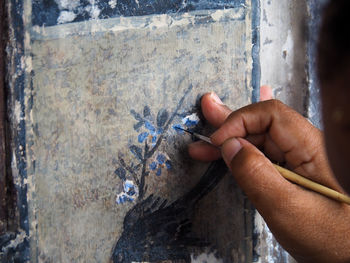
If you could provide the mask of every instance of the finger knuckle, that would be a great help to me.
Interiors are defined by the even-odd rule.
[[[272,99],[268,101],[267,102],[273,110],[278,111],[285,108],[287,106],[284,103],[277,99]]]

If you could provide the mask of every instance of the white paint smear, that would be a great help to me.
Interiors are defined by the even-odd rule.
[[[205,262],[216,263],[223,263],[223,260],[221,259],[216,258],[214,254],[212,253],[206,254],[208,253],[203,253],[197,256],[193,256],[195,255],[191,254],[191,263],[201,263]]]
[[[17,124],[20,123],[21,120],[23,120],[23,118],[21,110],[21,106],[20,102],[16,100],[15,102],[14,109],[13,113],[14,113],[15,120]]]
[[[182,119],[182,123],[184,124],[188,123],[192,123],[194,125],[198,123],[200,119],[199,118],[197,114],[195,113],[192,114],[187,116]]]
[[[73,21],[76,17],[76,14],[72,11],[62,11],[59,16],[56,23],[61,24]]]
[[[115,8],[117,4],[117,0],[110,0],[108,3],[111,8],[114,9]]]
[[[60,10],[64,10],[64,9],[68,10],[72,10],[76,9],[79,5],[80,4],[80,0],[55,0],[55,1],[57,4]]]

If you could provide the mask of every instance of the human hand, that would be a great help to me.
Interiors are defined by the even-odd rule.
[[[299,262],[350,262],[350,225],[350,206],[330,199],[294,184],[283,178],[272,165],[269,159],[280,163],[284,163],[287,168],[314,181],[329,187],[340,192],[344,192],[334,177],[329,167],[324,147],[322,132],[310,124],[306,119],[290,108],[275,99],[250,105],[233,112],[221,102],[213,92],[203,96],[201,103],[204,116],[212,125],[218,129],[211,137],[213,144],[220,146],[221,150],[201,141],[189,145],[189,152],[192,157],[199,160],[208,161],[217,159],[222,156],[238,183],[263,217],[276,238],[285,249]]]

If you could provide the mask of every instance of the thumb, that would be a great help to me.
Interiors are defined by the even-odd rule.
[[[230,169],[238,184],[259,211],[261,213],[268,212],[278,207],[285,206],[286,204],[295,194],[294,192],[296,188],[292,184],[282,177],[279,173],[273,166],[269,159],[253,145],[247,141],[241,138],[230,138],[224,142],[221,148],[221,152],[224,160]]]

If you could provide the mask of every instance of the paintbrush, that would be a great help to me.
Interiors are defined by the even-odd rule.
[[[276,164],[272,164],[282,176],[290,181],[299,185],[305,188],[313,191],[333,199],[350,205],[350,197],[334,190],[312,181],[287,169],[284,168]],[[178,129],[190,134],[195,137],[212,145],[216,147],[218,147],[212,143],[210,138],[206,136],[184,129],[180,127],[175,127]]]

